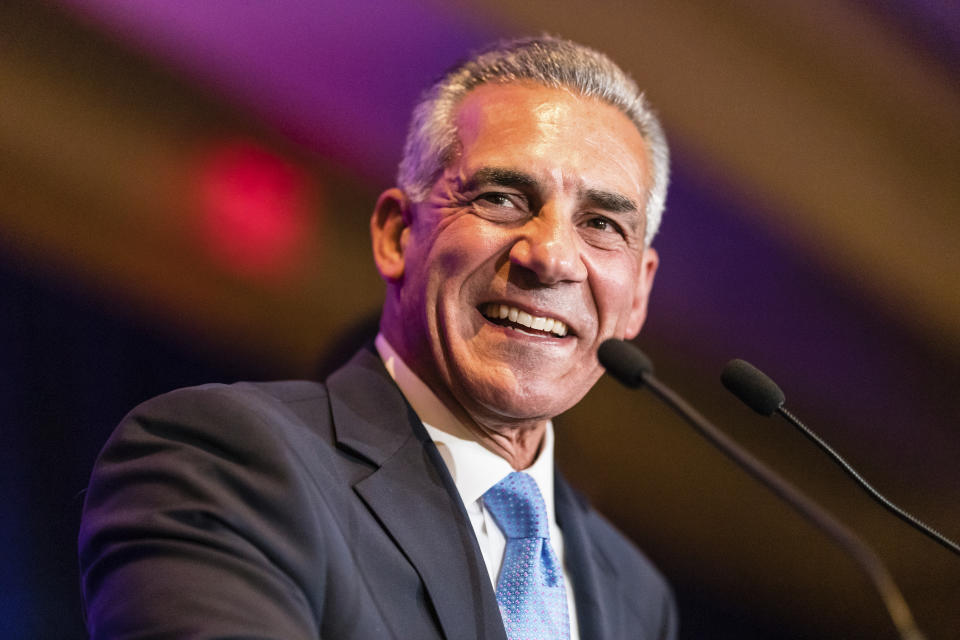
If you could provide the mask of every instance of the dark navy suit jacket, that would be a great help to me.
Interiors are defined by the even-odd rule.
[[[370,348],[362,350],[324,384],[305,381],[203,386],[175,391],[146,402],[126,416],[99,456],[88,488],[79,540],[83,592],[89,631],[93,638],[218,638],[480,640],[505,638],[493,590],[470,523],[445,465],[419,420]],[[574,587],[582,640],[675,638],[677,616],[666,582],[636,548],[585,503],[558,474],[556,482],[556,513],[564,536],[566,561]]]

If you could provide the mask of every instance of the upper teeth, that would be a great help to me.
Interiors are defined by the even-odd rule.
[[[534,329],[552,333],[563,338],[567,333],[567,326],[560,320],[548,317],[534,316],[515,307],[496,303],[486,303],[483,308],[484,316],[495,319],[508,319],[512,322]]]

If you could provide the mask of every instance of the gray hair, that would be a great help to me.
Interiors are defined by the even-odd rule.
[[[647,144],[651,178],[646,186],[647,192],[645,243],[648,247],[659,227],[665,203],[669,172],[669,150],[660,122],[634,81],[604,54],[579,44],[552,36],[501,41],[451,69],[423,94],[414,110],[398,172],[398,185],[415,201],[423,201],[444,169],[454,160],[460,149],[455,122],[456,108],[469,91],[484,83],[504,83],[529,80],[548,87],[572,89],[584,97],[596,98],[618,109],[632,121]]]

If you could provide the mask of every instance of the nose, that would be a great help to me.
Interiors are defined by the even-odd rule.
[[[558,216],[542,212],[533,218],[521,229],[521,236],[512,247],[509,255],[511,264],[523,267],[535,274],[539,282],[548,285],[566,281],[579,282],[587,278],[587,270],[581,256],[580,242],[572,221],[562,219]]]

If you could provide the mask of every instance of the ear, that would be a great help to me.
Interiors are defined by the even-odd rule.
[[[370,220],[370,228],[374,260],[381,275],[386,280],[399,280],[404,272],[405,250],[409,233],[411,203],[404,192],[398,188],[391,188],[380,195]]]
[[[648,247],[644,251],[641,261],[633,304],[626,329],[626,339],[633,339],[638,335],[646,319],[649,297],[657,268],[659,264],[659,257],[655,249]]]

